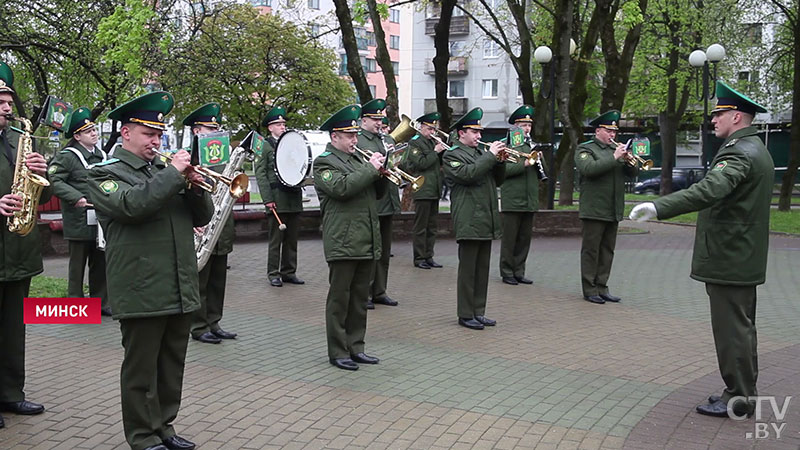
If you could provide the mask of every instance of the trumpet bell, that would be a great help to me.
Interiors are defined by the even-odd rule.
[[[654,162],[651,160],[645,160],[642,164],[642,168],[643,170],[648,171],[652,169],[654,165]]]
[[[244,173],[240,173],[233,178],[229,184],[229,188],[231,196],[235,198],[240,198],[247,192],[249,185],[249,177]]]
[[[401,117],[401,122],[389,135],[397,144],[404,143],[410,140],[415,135],[417,131],[411,124],[411,119],[407,116],[403,114]]]
[[[413,192],[417,192],[423,185],[425,181],[425,179],[424,175],[421,175],[415,178],[414,178],[411,184],[411,188]]]

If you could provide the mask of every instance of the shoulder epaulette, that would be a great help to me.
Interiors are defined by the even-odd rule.
[[[107,165],[120,161],[118,158],[112,158],[105,161],[98,163],[94,164],[94,167],[98,167]]]
[[[327,151],[324,152],[319,155],[319,157],[322,157],[327,156],[331,154],[331,152]]]
[[[734,146],[738,141],[738,139],[732,139],[732,140],[724,146],[727,147],[725,148]]]
[[[411,139],[412,140],[416,140],[418,139],[420,135],[418,134],[414,135]]]
[[[448,149],[448,151],[453,150],[458,148],[458,145],[454,145]]]
[[[593,140],[589,140],[589,141],[584,142],[578,145],[581,145],[588,144],[593,142]]]

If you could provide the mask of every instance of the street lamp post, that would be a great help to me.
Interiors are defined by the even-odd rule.
[[[725,50],[723,46],[719,44],[712,44],[705,52],[702,50],[696,50],[691,53],[689,57],[689,62],[692,67],[698,68],[702,68],[702,82],[703,86],[702,90],[703,108],[703,118],[701,128],[701,153],[704,172],[707,172],[710,160],[707,148],[707,140],[709,120],[708,113],[708,100],[715,98],[715,92],[710,90],[710,82],[716,83],[717,75],[717,64],[725,58]],[[712,75],[709,62],[713,64],[713,73]]]
[[[550,131],[551,153],[549,169],[547,200],[547,209],[554,210],[554,202],[555,182],[557,175],[555,172],[555,160],[556,156],[555,149],[555,101],[554,90],[555,64],[551,63],[552,59],[552,50],[547,46],[540,46],[535,49],[533,56],[535,60],[542,65],[542,78],[545,79],[545,64],[549,64],[549,87],[546,92],[542,88],[542,97],[545,99],[550,99]]]

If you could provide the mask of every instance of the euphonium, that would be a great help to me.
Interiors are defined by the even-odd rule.
[[[25,118],[8,115],[6,119],[19,121],[23,128],[18,143],[14,176],[10,194],[17,195],[22,199],[21,209],[14,212],[13,216],[7,218],[7,226],[10,232],[24,236],[30,233],[36,224],[39,200],[43,189],[51,184],[47,179],[30,171],[25,163],[26,156],[33,152],[32,135],[32,126],[30,121]]]

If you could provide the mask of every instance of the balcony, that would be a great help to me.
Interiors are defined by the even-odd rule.
[[[452,116],[460,116],[466,114],[468,111],[468,98],[448,98],[448,104],[452,111]],[[427,114],[431,112],[437,111],[436,102],[436,98],[430,99],[424,99],[424,114]]]
[[[450,36],[465,35],[469,34],[470,30],[469,21],[468,17],[464,16],[455,16],[451,18],[450,31]],[[426,19],[426,25],[425,34],[431,36],[435,35],[435,26],[439,21],[439,17],[435,17]]]
[[[462,56],[457,57],[451,57],[448,63],[448,75],[468,75],[467,62],[467,58]],[[432,58],[426,60],[424,73],[433,76],[435,75],[435,70]]]

